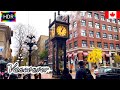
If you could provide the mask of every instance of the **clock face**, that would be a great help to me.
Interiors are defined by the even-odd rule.
[[[56,30],[58,35],[61,36],[66,36],[67,34],[67,30],[65,26],[60,25],[59,27],[58,25]]]

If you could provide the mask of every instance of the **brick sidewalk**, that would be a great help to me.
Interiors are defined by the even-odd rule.
[[[52,72],[51,74],[43,74],[41,75],[41,79],[57,79],[52,77]],[[71,74],[73,79],[75,79],[76,72],[74,71],[71,73],[69,74]],[[95,76],[92,70],[91,73],[93,76],[95,80]],[[33,74],[31,78],[34,79],[34,75]],[[21,77],[20,79],[22,79]]]

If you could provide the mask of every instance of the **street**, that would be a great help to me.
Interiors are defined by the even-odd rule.
[[[48,74],[43,74],[41,75],[41,79],[56,79],[52,77],[52,73]],[[73,73],[69,73],[71,74],[73,79],[75,79],[76,72],[71,72]],[[95,74],[94,76],[93,72],[90,73],[93,75],[93,76],[95,80]],[[34,79],[34,75],[32,75],[31,78]],[[22,79],[21,77],[20,79]]]

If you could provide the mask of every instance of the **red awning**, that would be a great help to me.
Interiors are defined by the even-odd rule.
[[[69,54],[68,57],[71,57],[72,55],[73,54]]]
[[[74,56],[78,55],[76,54],[78,53],[74,53]]]
[[[110,54],[106,54],[106,57],[110,57]]]
[[[86,56],[89,54],[87,52],[83,52],[83,55]]]

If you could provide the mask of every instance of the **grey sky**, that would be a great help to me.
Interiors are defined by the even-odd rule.
[[[34,27],[37,33],[37,39],[38,39],[40,35],[49,35],[49,31],[48,33],[49,29],[48,28],[49,24],[49,20],[50,18],[53,22],[54,16],[54,12],[56,11],[16,11],[16,22],[5,22],[5,24],[10,26],[12,30],[14,28],[12,27],[16,24],[21,23],[27,25],[29,24],[30,26]],[[14,40],[12,37],[12,42],[11,47],[13,50],[12,55],[15,55],[15,53]],[[65,14],[63,12],[60,13]]]

